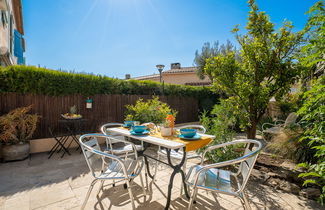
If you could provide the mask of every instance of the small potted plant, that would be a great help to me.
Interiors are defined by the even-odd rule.
[[[5,161],[22,160],[28,157],[30,152],[30,146],[28,141],[32,136],[35,132],[39,116],[35,114],[28,114],[32,107],[28,105],[27,107],[23,107],[15,109],[11,111],[7,114],[0,117],[0,142],[2,145],[1,149],[2,159]]]
[[[175,118],[173,117],[172,113],[169,113],[165,120],[165,121],[161,126],[160,128],[161,136],[169,136],[173,135],[173,130],[175,122]]]
[[[172,134],[173,129],[168,121],[167,121],[163,123],[162,123],[160,127],[161,136],[171,136]]]

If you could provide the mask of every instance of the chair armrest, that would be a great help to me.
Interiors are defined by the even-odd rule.
[[[240,140],[235,140],[233,141],[220,144],[211,146],[206,149],[205,150],[202,155],[202,159],[201,164],[202,166],[203,160],[204,158],[206,153],[212,150],[213,150],[221,148],[228,146],[242,143],[246,144],[250,144],[254,143],[258,145],[258,149],[257,150],[252,153],[254,153],[262,149],[262,145],[259,141],[255,140],[243,139],[238,139]],[[245,157],[245,155],[236,159],[233,160],[236,160]],[[227,162],[226,160],[225,162]],[[222,161],[221,163],[223,163]]]
[[[256,140],[246,139],[239,139],[241,140],[236,140],[229,142],[221,144],[208,147],[204,152],[203,155],[207,152],[215,149],[222,148],[226,146],[238,144],[242,143],[249,144],[256,144],[257,148],[249,153],[234,159],[230,160],[223,161],[218,163],[209,164],[204,166],[202,165],[203,161],[201,161],[201,167],[195,175],[195,180],[193,184],[194,184],[196,187],[199,176],[202,172],[207,170],[211,168],[219,168],[223,167],[240,163],[256,155],[261,151],[262,147],[262,143]],[[188,174],[187,175],[186,179],[187,181],[194,167],[198,166],[196,165],[191,167]]]
[[[86,157],[86,161],[87,159],[86,151],[87,151],[94,154],[99,156],[103,162],[102,163],[102,171],[105,163],[106,164],[105,158],[107,158],[115,161],[120,165],[121,165],[123,172],[127,178],[127,171],[125,165],[123,161],[120,157],[100,151],[100,147],[97,140],[97,137],[104,138],[109,138],[110,136],[102,134],[98,134],[96,133],[94,134],[86,134],[82,135],[79,139],[79,142],[82,148],[84,155]],[[95,142],[91,142],[94,143],[92,146],[85,143],[83,141],[84,138],[94,138]],[[97,178],[98,178],[92,168],[89,164],[88,160],[87,163],[89,166],[94,177]],[[96,148],[92,147],[96,144]],[[137,157],[137,153],[135,153],[136,158]],[[123,140],[118,140],[121,141],[125,141]]]
[[[275,120],[274,124],[277,125],[280,123],[283,124],[286,122],[283,120]]]
[[[194,184],[195,187],[197,184],[198,179],[201,173],[206,171],[212,168],[219,168],[236,164],[240,163],[244,161],[254,154],[255,152],[252,153],[248,155],[245,155],[235,159],[224,161],[217,163],[210,164],[208,165],[202,166],[202,164],[201,163],[201,167],[195,175],[194,180],[195,180],[193,184]],[[195,165],[191,167],[186,177],[186,179],[187,181],[193,169],[199,165]]]
[[[272,126],[273,127],[279,127],[280,125],[269,123],[264,123],[262,126],[262,132],[263,132],[268,129],[265,129],[265,126],[268,125]]]

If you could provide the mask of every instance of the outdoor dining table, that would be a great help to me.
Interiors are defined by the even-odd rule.
[[[163,137],[158,133],[140,136],[132,135],[129,130],[121,127],[116,127],[106,129],[110,132],[116,133],[120,135],[141,141],[146,143],[144,147],[143,151],[139,152],[139,156],[143,156],[144,158],[147,171],[146,175],[153,179],[153,175],[151,175],[149,168],[148,158],[150,158],[165,164],[171,167],[173,171],[170,177],[168,188],[167,200],[165,208],[167,210],[170,205],[173,184],[174,178],[177,173],[180,173],[182,177],[182,181],[184,186],[185,196],[189,199],[186,183],[185,185],[185,172],[181,169],[185,162],[187,152],[196,150],[205,146],[211,142],[215,137],[215,136],[205,134],[201,134],[201,139],[193,141],[189,141],[183,140],[175,136]],[[166,149],[167,155],[167,163],[157,159],[151,156],[144,153],[147,148],[149,143],[155,145],[160,146]],[[178,150],[183,149],[183,155],[182,159],[178,164],[174,165],[172,164],[170,155],[172,150]]]
[[[78,145],[77,150],[80,148],[79,141],[77,136],[83,134],[84,126],[87,121],[87,119],[79,118],[81,119],[62,119],[58,121],[63,127],[66,131],[67,136],[70,136],[72,139],[66,148],[66,150],[65,151],[69,149],[70,146],[73,141]],[[63,145],[64,147],[64,144]],[[81,153],[81,150],[80,151]]]

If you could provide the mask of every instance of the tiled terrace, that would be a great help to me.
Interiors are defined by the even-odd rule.
[[[71,156],[66,156],[61,159],[59,155],[55,155],[48,161],[47,154],[43,153],[39,154],[33,154],[30,159],[18,162],[4,163],[0,164],[0,210],[7,210],[12,209],[16,210],[43,209],[80,209],[83,200],[85,196],[92,178],[83,156],[78,152],[73,152]],[[253,176],[248,185],[248,193],[251,203],[252,209],[321,209],[316,202],[302,198],[292,194],[285,193],[271,189],[270,187],[259,183]],[[167,166],[160,165],[159,171],[157,175],[157,180],[154,184],[149,178],[149,190],[146,197],[143,196],[140,184],[139,178],[135,178],[133,192],[135,196],[137,209],[143,209],[158,210],[164,208],[166,195],[170,172]],[[123,185],[119,185],[115,187],[108,185],[96,196],[99,184],[96,184],[97,189],[94,189],[87,204],[86,209],[132,209],[127,190],[123,189]],[[199,195],[195,209],[243,209],[238,199],[228,196],[221,195],[217,197],[203,192]],[[180,176],[177,175],[174,184],[171,209],[186,209],[188,204],[188,200],[179,197],[180,187]],[[154,154],[155,148],[153,147],[148,151]]]

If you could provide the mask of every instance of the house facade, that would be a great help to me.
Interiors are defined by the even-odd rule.
[[[22,4],[21,0],[0,0],[0,66],[19,65],[25,64],[24,51],[25,53],[25,42],[23,37],[24,33],[23,20],[22,8]]]
[[[202,86],[206,86],[211,85],[211,80],[207,77],[203,80],[202,80],[197,76],[196,71],[196,67],[181,67],[181,63],[172,63],[169,70],[163,71],[162,72],[162,80],[164,83],[177,84],[183,85]],[[160,75],[158,74],[153,74],[151,75],[143,76],[131,78],[132,77],[128,77],[125,79],[142,80],[147,80],[159,82],[160,80]]]

